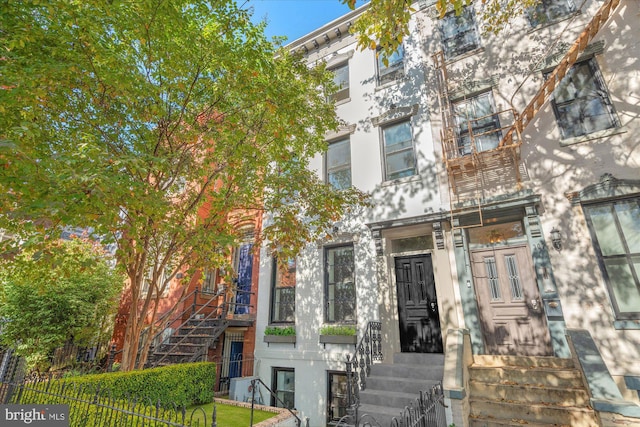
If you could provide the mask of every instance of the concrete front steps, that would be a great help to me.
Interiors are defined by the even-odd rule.
[[[393,357],[393,364],[374,364],[371,368],[371,372],[366,381],[366,389],[360,392],[360,399],[359,416],[366,415],[374,418],[380,426],[389,426],[393,417],[399,418],[403,409],[408,406],[418,398],[420,391],[430,390],[434,385],[442,382],[444,366],[444,354],[410,353],[396,353]]]
[[[546,426],[593,427],[601,425],[597,415],[589,405],[589,398],[581,373],[574,365],[573,360],[550,357],[506,356],[481,356],[474,356],[474,362],[469,368],[470,410],[469,427],[492,427],[515,426],[539,427]]]

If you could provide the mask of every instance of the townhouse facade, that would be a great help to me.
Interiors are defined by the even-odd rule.
[[[326,182],[339,188],[354,186],[370,195],[372,204],[336,223],[331,237],[308,247],[297,259],[279,263],[263,248],[260,259],[256,346],[256,373],[315,426],[331,425],[344,415],[345,362],[355,346],[321,339],[326,326],[354,326],[360,339],[370,321],[380,321],[384,363],[391,363],[393,353],[444,353],[446,363],[454,358],[455,336],[467,336],[473,355],[508,355],[575,359],[587,381],[592,405],[599,411],[638,418],[640,375],[640,252],[640,149],[637,143],[640,58],[639,5],[636,1],[544,0],[537,8],[514,20],[498,35],[484,33],[479,18],[480,2],[439,19],[433,1],[418,1],[410,22],[411,33],[387,63],[370,50],[359,51],[348,28],[367,5],[342,17],[291,43],[288,48],[303,53],[311,66],[323,62],[334,74],[340,90],[333,96],[343,127],[326,137],[330,149],[311,165]],[[295,341],[273,342],[263,335],[266,327],[295,326]],[[467,426],[468,408],[454,403],[447,419]],[[447,395],[454,400],[469,394],[463,383],[458,391]],[[545,95],[538,90],[549,79],[556,79]],[[457,371],[445,370],[445,386]],[[557,64],[567,64],[558,76]]]

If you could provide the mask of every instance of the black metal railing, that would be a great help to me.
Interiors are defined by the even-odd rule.
[[[279,397],[275,391],[274,391],[268,386],[260,379],[256,377],[256,379],[251,380],[252,395],[251,400],[251,408],[250,427],[253,427],[253,417],[256,387],[261,384],[270,394],[274,398],[276,402],[280,404],[282,408],[286,409],[295,419],[296,427],[302,427],[303,422],[301,418],[289,408],[285,406],[285,404]],[[309,419],[306,417],[304,426],[309,427]]]
[[[366,389],[366,382],[371,370],[371,366],[375,361],[383,361],[382,345],[381,322],[376,321],[372,321],[367,324],[366,330],[357,345],[355,353],[351,356],[347,356],[346,368],[348,387],[347,386],[349,408],[352,408],[359,403],[359,391]]]
[[[399,419],[394,417],[391,423],[391,427],[446,427],[446,419],[444,399],[442,384],[437,384],[429,390],[420,392],[419,397],[403,409]]]
[[[97,385],[80,385],[69,382],[52,380],[51,378],[37,378],[14,383],[7,383],[11,386],[11,392],[3,396],[2,404],[43,405],[66,405],[68,409],[68,426],[73,427],[96,425],[106,426],[135,425],[146,425],[174,427],[182,427],[217,426],[215,403],[211,414],[207,414],[202,408],[196,408],[188,411],[185,406],[173,405],[161,405],[146,399],[133,396],[125,398],[112,396],[109,390],[101,388]]]

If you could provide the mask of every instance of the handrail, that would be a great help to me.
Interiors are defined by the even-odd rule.
[[[255,397],[256,386],[256,382],[258,382],[267,389],[272,397],[274,397],[277,401],[283,405],[285,404],[270,387],[265,384],[260,378],[255,378],[251,380],[252,393],[251,402],[251,408],[250,427],[253,427],[253,416]],[[288,412],[296,418],[296,426],[301,427],[302,423],[302,419],[297,416],[292,410],[285,406],[282,407],[288,411]],[[309,419],[307,418],[305,423],[307,427],[309,426]]]
[[[352,408],[358,404],[359,400],[359,390],[366,390],[366,377],[370,375],[371,366],[374,361],[382,361],[384,356],[382,352],[381,337],[381,322],[377,321],[368,322],[364,333],[356,347],[355,353],[351,356],[347,356],[346,366],[347,378],[348,407]]]
[[[227,301],[226,300],[226,294],[222,288],[217,295],[225,295],[222,304],[215,306],[207,315],[200,319],[197,325],[176,343],[174,343],[170,350],[158,360],[154,361],[154,365],[157,365],[165,359],[170,353],[174,349],[180,345],[196,331],[205,321],[215,319],[224,319],[226,314]],[[180,324],[175,330],[179,330],[193,320],[195,316],[206,308],[210,307],[210,302],[214,300],[213,298],[204,304],[187,319]]]

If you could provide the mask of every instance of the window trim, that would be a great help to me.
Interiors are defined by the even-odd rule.
[[[481,38],[475,11],[472,5],[470,5],[463,8],[461,14],[457,16],[455,11],[451,11],[445,14],[441,21],[439,26],[440,40],[445,59],[445,61],[453,60],[465,54],[476,51],[482,48]],[[462,34],[457,32],[454,37],[445,37],[444,26],[449,25],[447,19],[453,17],[462,16],[466,13],[469,14],[475,37],[475,44],[473,47],[460,52],[457,51],[453,52],[449,52],[447,48],[448,44],[445,42]]]
[[[338,70],[346,67],[346,71],[347,75],[346,80],[346,87],[338,87],[337,91],[331,95],[330,99],[337,103],[341,102],[345,102],[350,99],[350,68],[348,59],[338,63],[331,66],[332,67],[327,67],[327,70],[335,75],[335,72]]]
[[[269,325],[295,325],[295,310],[296,288],[296,283],[293,287],[294,291],[293,310],[293,320],[289,321],[283,320],[274,320],[274,306],[276,298],[278,266],[278,262],[275,256],[272,259],[272,270],[270,298],[269,313]],[[293,270],[295,275],[296,264],[294,265]],[[288,271],[291,272],[291,269]]]
[[[483,118],[492,117],[493,126],[478,126],[475,129],[472,125],[471,131],[461,132],[461,127],[456,124],[456,134],[458,154],[460,156],[470,155],[476,152],[490,151],[496,148],[489,148],[480,150],[471,138],[472,135],[479,136],[487,135],[490,131],[496,131],[498,142],[502,139],[502,134],[500,120],[500,113],[497,108],[493,94],[493,90],[490,88],[464,97],[451,102],[455,122],[458,115],[455,111],[457,105],[464,103],[468,105],[475,100],[485,96],[489,101],[489,105],[491,108],[491,114],[484,116],[470,118],[466,118],[467,125],[470,121],[476,121]],[[469,145],[461,144],[464,136],[469,137]],[[476,130],[482,130],[477,134]]]
[[[333,396],[331,386],[333,376],[337,376],[344,377],[347,384],[347,388],[349,387],[347,374],[345,371],[328,370],[326,373],[326,396],[327,400],[326,407],[326,421],[327,425],[335,424],[341,417],[339,412],[337,418],[332,417],[331,414],[332,414],[330,410]],[[347,407],[345,407],[346,412]]]
[[[619,307],[615,292],[608,272],[605,263],[606,259],[625,259],[628,265],[633,265],[631,257],[640,255],[640,252],[636,253],[631,253],[625,238],[620,240],[624,248],[624,254],[607,255],[603,255],[601,248],[591,216],[587,211],[588,207],[601,206],[606,206],[612,208],[616,203],[631,200],[635,200],[640,207],[640,194],[619,198],[598,200],[587,202],[582,205],[583,213],[591,239],[591,241],[601,273],[603,277],[611,305],[613,309],[616,320],[636,320],[640,319],[640,308],[634,312],[625,312],[621,313]],[[625,236],[622,229],[617,215],[611,217],[619,236]],[[640,272],[630,269],[636,288],[640,291]]]
[[[339,168],[335,168],[332,172],[340,171],[348,169],[349,173],[349,184],[343,188],[333,187],[339,190],[344,190],[353,187],[353,177],[351,151],[351,141],[349,135],[342,138],[339,138],[328,141],[328,147],[326,152],[323,157],[324,165],[324,179],[327,184],[332,185],[329,179],[330,172],[329,165],[329,151],[332,145],[341,143],[346,142],[347,147],[349,156],[348,164]]]
[[[535,30],[543,28],[547,26],[552,25],[572,17],[576,14],[581,13],[574,0],[560,0],[565,2],[568,6],[570,10],[564,15],[557,17],[553,19],[549,18],[545,10],[542,14],[548,19],[543,22],[535,22],[535,16],[534,18],[535,11],[530,8],[524,12],[530,27]],[[546,7],[541,2],[540,6]],[[540,17],[540,14],[536,15]],[[542,2],[546,0],[541,0]]]
[[[272,389],[277,396],[278,391],[278,387],[277,376],[278,372],[293,372],[293,407],[287,409],[295,409],[295,368],[285,367],[280,367],[272,366]],[[271,406],[276,407],[283,408],[283,406],[278,406],[278,402],[276,400],[275,396],[271,396]],[[283,391],[288,391],[287,389]]]
[[[416,144],[415,140],[413,122],[411,116],[405,116],[396,120],[386,122],[380,125],[380,131],[382,167],[383,182],[390,182],[413,177],[418,175],[418,168]],[[399,152],[411,150],[413,159],[413,174],[398,177],[390,178],[387,169],[388,162],[387,158],[389,154],[393,155]],[[385,131],[391,127],[398,126],[405,123],[408,124],[411,135],[411,143],[408,147],[395,151],[391,153],[387,153],[387,148],[385,135]]]
[[[568,72],[572,70],[579,65],[586,64],[592,75],[595,85],[596,93],[602,92],[606,97],[600,99],[606,109],[611,120],[611,126],[606,128],[584,133],[579,135],[566,135],[567,131],[561,126],[559,109],[555,99],[555,93],[550,99],[557,127],[560,134],[560,144],[568,145],[590,139],[589,136],[604,131],[606,135],[621,127],[620,122],[608,88],[600,70],[599,64],[594,56],[591,56],[575,63]],[[566,76],[557,84],[554,93],[562,84]],[[549,73],[544,73],[545,79]]]
[[[394,53],[395,54],[400,50],[402,54],[401,59],[397,64],[386,66],[383,65],[380,53],[381,49],[379,46],[376,50],[375,60],[376,66],[376,79],[378,87],[397,82],[405,76],[405,50],[402,42]]]
[[[355,265],[355,248],[353,242],[348,242],[350,243],[332,245],[323,247],[323,266],[324,264],[323,273],[324,280],[323,289],[324,315],[324,322],[328,324],[338,324],[351,325],[357,323],[357,296],[356,292],[357,288],[356,284]],[[337,319],[334,313],[333,319],[329,319],[329,257],[328,255],[329,251],[337,249],[345,249],[350,248],[352,252],[353,270],[353,276],[352,278],[354,295],[353,298],[353,304],[354,308],[351,314],[353,320]]]

